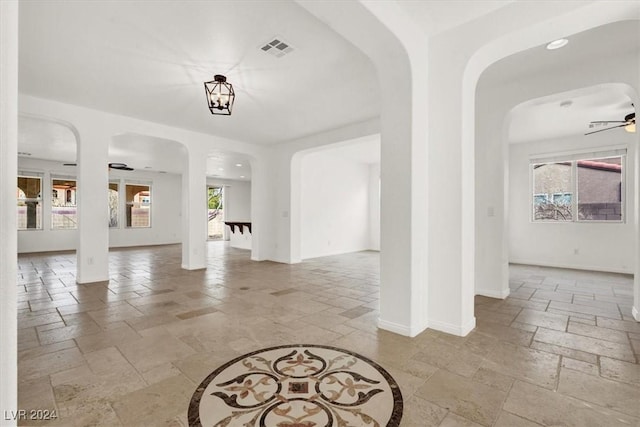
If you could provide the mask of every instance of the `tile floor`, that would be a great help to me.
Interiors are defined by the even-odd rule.
[[[180,246],[113,250],[110,255],[110,283],[87,285],[75,285],[75,256],[72,252],[19,256],[19,409],[56,410],[57,420],[20,423],[24,425],[105,426],[185,426],[189,401],[196,387],[214,368],[242,354],[265,347],[302,342],[335,346],[358,352],[385,367],[400,384],[405,403],[402,426],[490,426],[509,427],[542,425],[567,426],[640,426],[640,324],[631,319],[632,280],[627,276],[512,265],[511,270],[511,295],[506,301],[476,297],[477,328],[464,339],[430,330],[411,339],[376,329],[378,298],[378,253],[366,252],[323,258],[294,265],[250,261],[246,251],[232,249],[219,242],[210,242],[208,270],[191,272],[180,269]]]

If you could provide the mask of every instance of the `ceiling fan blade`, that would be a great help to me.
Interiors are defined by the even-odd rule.
[[[63,166],[77,166],[77,163],[63,163]]]
[[[626,126],[629,123],[625,122],[623,124],[616,126],[599,130],[586,133],[585,134],[585,135],[589,135],[592,134],[609,130]]]
[[[626,123],[626,121],[616,121],[613,120],[609,121],[593,121],[589,122],[592,124],[607,123]]]

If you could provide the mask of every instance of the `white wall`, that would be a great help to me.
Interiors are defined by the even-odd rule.
[[[380,163],[369,164],[369,245],[369,249],[379,251],[380,249]]]
[[[251,199],[252,201],[251,190],[252,184],[250,181],[228,180],[219,180],[208,178],[206,183],[209,185],[224,186],[224,220],[238,222],[252,222],[252,218]],[[230,227],[226,226],[225,235],[229,236],[230,246],[242,249],[252,249],[252,235],[245,227],[243,233],[236,227],[235,232],[231,232]]]
[[[182,188],[180,175],[168,173],[164,174],[140,171],[118,172],[112,170],[110,174],[110,181],[119,179],[122,186],[129,182],[149,183],[151,187],[151,228],[125,228],[125,213],[121,211],[119,228],[111,228],[109,232],[109,247],[121,247],[147,245],[172,244],[181,242],[181,219],[182,214],[181,207]]]
[[[0,343],[0,411],[14,411],[18,409],[17,388],[17,259],[16,253],[17,245],[16,226],[15,191],[17,167],[18,113],[18,1],[1,1],[0,6]],[[16,420],[2,420],[2,426],[16,426]]]
[[[635,135],[618,130],[586,136],[541,141],[511,145],[509,160],[510,179],[509,186],[509,215],[510,219],[509,236],[510,262],[591,270],[634,273],[634,261],[635,241],[633,217],[634,198],[636,194],[633,177],[635,166]],[[578,222],[565,223],[531,222],[531,214],[530,157],[549,153],[580,151],[627,144],[625,205],[627,214],[624,223],[600,223]]]
[[[370,249],[369,228],[369,165],[339,157],[328,152],[307,154],[302,160],[301,201],[302,212],[301,245],[301,254],[303,259]]]
[[[251,220],[251,182],[243,181],[232,181],[232,183],[225,185],[225,193],[224,197],[225,209],[225,221],[250,222]]]
[[[181,176],[174,174],[164,174],[140,171],[125,172],[112,170],[109,175],[109,180],[120,182],[121,187],[128,182],[135,183],[150,183],[152,190],[151,227],[131,229],[124,227],[124,210],[121,199],[120,226],[109,230],[109,247],[120,247],[180,243],[181,237]],[[78,230],[51,230],[51,199],[46,196],[51,194],[51,176],[59,176],[76,178],[76,168],[62,166],[60,162],[56,162],[20,157],[18,171],[40,173],[43,178],[43,230],[24,230],[18,232],[18,253],[65,250],[73,250],[77,249]],[[78,180],[78,188],[82,187],[82,182]]]
[[[608,58],[586,57],[583,62],[560,70],[551,70],[536,73],[513,81],[491,85],[482,76],[477,84],[475,134],[476,241],[475,246],[476,282],[475,293],[500,298],[508,296],[508,263],[525,261],[522,257],[513,258],[511,251],[510,222],[520,220],[514,217],[508,199],[510,192],[507,188],[510,184],[509,175],[518,172],[511,169],[508,153],[518,145],[509,144],[508,137],[509,113],[520,104],[535,99],[551,96],[570,98],[573,91],[580,93],[587,88],[608,83],[616,83],[637,92],[640,87],[638,58],[632,54]],[[595,134],[584,140],[587,144],[596,142]],[[599,269],[599,262],[591,265],[591,269]],[[637,240],[637,232],[630,229],[629,234],[635,234]],[[495,216],[488,216],[492,207]],[[635,180],[630,173],[628,182]],[[632,269],[635,263],[625,264]],[[628,93],[633,102],[634,93]],[[628,205],[629,213],[634,205]],[[556,252],[553,247],[546,250]],[[550,253],[549,258],[556,257]],[[629,223],[633,222],[630,215]]]

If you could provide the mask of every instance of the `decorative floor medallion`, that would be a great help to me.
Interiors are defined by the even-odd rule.
[[[288,345],[259,350],[232,360],[214,371],[199,385],[190,402],[188,417],[190,427],[320,427],[347,426],[398,427],[402,416],[403,402],[399,387],[390,374],[374,362],[353,352],[337,348],[318,345]]]

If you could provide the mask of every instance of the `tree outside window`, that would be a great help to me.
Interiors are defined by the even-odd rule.
[[[108,193],[109,217],[109,228],[117,228],[119,224],[118,220],[119,200],[119,194],[118,192],[119,184],[110,182],[108,188],[109,188]]]

